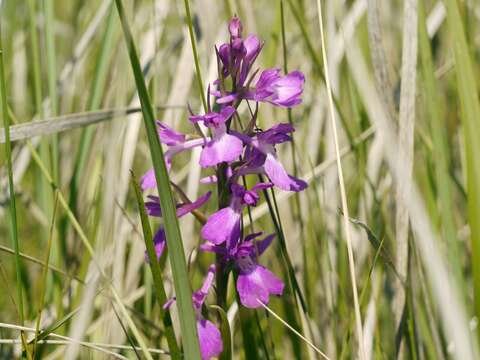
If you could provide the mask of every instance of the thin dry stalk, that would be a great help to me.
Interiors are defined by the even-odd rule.
[[[331,87],[329,78],[328,63],[326,52],[323,20],[322,11],[320,0],[317,0],[317,5],[319,22],[321,39],[323,61],[325,78],[332,126],[335,145],[336,156],[341,198],[343,213],[345,236],[346,236],[350,275],[351,276],[355,315],[357,336],[359,348],[359,358],[363,360],[365,359],[363,331],[356,280],[354,259],[352,245],[349,220],[349,214],[342,168],[340,151],[338,141],[335,117],[335,111],[334,107]]]

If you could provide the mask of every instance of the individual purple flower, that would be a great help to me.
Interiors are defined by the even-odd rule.
[[[268,304],[270,295],[282,295],[284,287],[284,283],[268,269],[258,263],[258,258],[268,247],[274,238],[274,234],[267,236],[263,241],[254,241],[262,233],[256,233],[246,237],[244,241],[231,248],[226,248],[216,245],[207,243],[201,246],[202,251],[209,251],[218,253],[224,256],[226,259],[233,260],[238,273],[236,286],[240,299],[242,305],[249,308],[257,308],[261,306],[261,303]]]
[[[235,112],[235,108],[231,106],[226,106],[219,112],[210,112],[204,115],[200,115],[190,116],[190,120],[193,122],[203,121],[204,125],[211,129],[213,134],[212,139],[207,142],[201,153],[199,162],[202,167],[208,167],[215,166],[223,162],[231,162],[237,159],[241,154],[243,150],[243,144],[241,140],[234,136],[227,133],[227,128],[226,123]]]
[[[206,193],[193,202],[189,202],[178,204],[176,206],[176,214],[179,218],[197,209],[207,202],[211,195],[211,191]],[[158,260],[160,259],[166,246],[166,240],[164,228],[161,226],[154,236],[153,240],[156,254]],[[147,196],[150,200],[145,203],[145,207],[148,215],[156,217],[160,217],[162,216],[159,198],[155,196]],[[148,254],[149,253],[145,252],[145,258],[148,263]]]
[[[292,107],[301,103],[302,102],[301,97],[305,80],[303,73],[299,71],[294,71],[284,76],[280,76],[280,69],[276,68],[264,70],[261,74],[254,87],[245,93],[244,98],[251,100],[262,102],[268,102],[274,105],[284,107]]]
[[[201,313],[201,309],[211,287],[215,276],[215,265],[211,265],[201,288],[192,294],[192,299],[197,321],[197,330],[199,339],[201,355],[203,360],[210,359],[219,355],[223,350],[223,344],[220,332],[214,323],[204,318]],[[172,305],[175,299],[171,299],[163,306],[165,310]]]
[[[260,183],[253,186],[251,190],[247,190],[239,184],[233,183],[231,187],[232,194],[231,201],[228,207],[223,208],[212,214],[208,219],[206,223],[202,228],[201,232],[202,238],[216,245],[226,242],[228,246],[233,246],[240,235],[240,222],[243,208],[246,206],[256,206],[259,199],[258,191],[271,187],[273,185],[269,183]]]
[[[246,163],[236,171],[236,177],[250,173],[265,173],[273,184],[282,190],[293,191],[302,191],[308,186],[306,182],[302,180],[289,175],[279,160],[276,153],[275,145],[292,140],[289,134],[295,130],[290,124],[280,123],[265,131],[260,131],[253,138],[239,133],[235,133],[236,136],[242,139],[245,143],[250,145],[245,152]]]

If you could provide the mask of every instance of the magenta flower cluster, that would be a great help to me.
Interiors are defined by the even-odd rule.
[[[201,231],[201,237],[206,241],[199,247],[203,251],[216,253],[224,269],[232,269],[236,274],[236,287],[241,304],[248,308],[256,308],[269,302],[270,295],[282,295],[285,284],[268,269],[258,263],[258,259],[274,239],[274,234],[258,240],[262,232],[245,235],[242,226],[242,215],[245,208],[256,206],[260,198],[260,192],[273,186],[286,191],[301,191],[308,185],[303,181],[288,174],[277,156],[276,146],[290,140],[294,129],[289,123],[279,123],[264,132],[257,127],[258,103],[268,103],[278,107],[290,108],[301,103],[304,81],[303,73],[295,71],[283,76],[277,68],[263,70],[258,76],[258,70],[253,70],[254,63],[262,49],[263,44],[255,34],[242,38],[242,22],[235,16],[229,23],[230,41],[216,48],[219,71],[218,79],[208,88],[207,95],[208,112],[202,115],[190,115],[189,120],[195,125],[201,122],[208,130],[209,135],[189,136],[177,132],[161,122],[157,122],[160,141],[166,146],[165,159],[169,169],[176,154],[198,147],[202,148],[199,163],[202,168],[213,168],[215,173],[200,180],[204,184],[216,183],[228,193],[229,204],[209,216]],[[200,289],[193,294],[193,301],[197,316],[197,326],[203,360],[220,354],[223,349],[220,332],[214,324],[203,317],[201,309],[213,282],[217,266],[211,265],[204,283]],[[211,191],[194,201],[177,203],[177,216],[181,217],[201,207],[211,198]],[[161,210],[158,197],[149,196],[145,206],[150,216],[161,217]],[[160,228],[156,233],[154,239],[156,254],[159,259],[166,246],[164,229]],[[269,182],[259,182],[248,190],[238,180],[249,175],[261,175]],[[142,177],[141,185],[143,190],[157,188],[153,168]],[[250,111],[249,120],[244,123],[236,110],[242,102],[246,102]],[[213,108],[210,102],[210,97],[215,97]],[[251,103],[255,103],[255,112],[251,107]],[[173,300],[164,305],[169,307]]]

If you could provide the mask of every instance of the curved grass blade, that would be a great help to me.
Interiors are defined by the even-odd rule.
[[[195,316],[192,303],[192,291],[189,283],[186,260],[173,198],[170,186],[166,185],[170,183],[162,150],[157,133],[153,111],[133,39],[127,20],[121,0],[116,0],[116,5],[121,22],[140,100],[155,174],[160,202],[164,219],[166,237],[177,300],[176,304],[178,309],[182,334],[184,342],[184,356],[188,359],[200,359],[199,341],[197,335]]]
[[[147,215],[145,210],[145,206],[140,188],[132,171],[131,180],[135,193],[142,225],[143,234],[148,256],[150,260],[149,265],[152,273],[158,304],[161,310],[161,315],[165,329],[165,333],[172,359],[180,359],[180,351],[176,339],[169,310],[163,310],[163,305],[168,301],[162,277],[160,265],[157,259],[150,226]]]

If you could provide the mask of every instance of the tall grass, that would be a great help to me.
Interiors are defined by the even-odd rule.
[[[197,167],[198,153],[183,153],[167,173],[155,126],[156,118],[183,132],[193,133],[188,121],[188,109],[207,111],[206,87],[217,76],[214,46],[228,40],[227,20],[235,13],[243,20],[245,34],[257,33],[264,42],[257,68],[278,67],[284,72],[299,69],[307,76],[302,105],[289,110],[260,107],[257,123],[262,130],[282,121],[295,125],[294,142],[278,146],[278,156],[290,172],[310,182],[307,191],[298,194],[266,190],[259,205],[244,216],[243,229],[277,234],[271,249],[260,260],[286,283],[284,295],[255,310],[238,307],[232,277],[215,288],[201,311],[220,327],[225,350],[222,359],[317,359],[397,359],[478,359],[478,319],[480,315],[479,221],[480,199],[478,66],[480,6],[474,1],[285,0],[269,1],[106,1],[1,1],[0,12],[0,94],[1,120],[0,143],[0,358],[26,357],[34,359],[88,358],[200,358],[192,298],[213,258],[197,249],[201,241],[199,224],[176,218],[171,180],[192,199],[211,185],[192,186],[198,178],[212,174]],[[146,218],[139,190],[131,182],[131,173],[142,174],[153,161],[167,235],[168,261],[145,263],[145,251],[153,258],[152,232],[160,223]],[[194,215],[204,220],[224,199],[212,200]],[[164,311],[164,302],[176,295],[177,305]],[[239,106],[240,115],[251,110]]]

